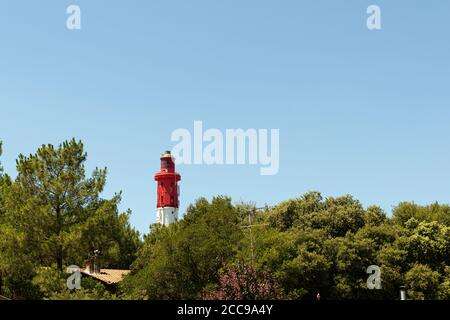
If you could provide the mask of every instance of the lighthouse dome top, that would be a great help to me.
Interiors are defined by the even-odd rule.
[[[162,156],[163,158],[170,157],[172,157],[171,152],[172,151],[165,151],[164,155],[163,153]]]

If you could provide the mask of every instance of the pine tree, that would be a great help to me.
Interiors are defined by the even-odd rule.
[[[62,270],[65,264],[83,264],[95,248],[103,252],[103,260],[106,266],[128,268],[132,261],[140,242],[138,234],[128,223],[129,212],[120,215],[117,208],[121,199],[119,194],[108,200],[100,197],[106,182],[107,169],[96,168],[90,178],[86,178],[85,169],[86,154],[82,142],[73,140],[65,142],[55,149],[52,145],[43,145],[36,153],[27,157],[20,155],[17,161],[17,177],[5,193],[6,222],[17,230],[18,234],[23,234],[26,250],[36,264],[46,266],[56,265],[58,270]]]

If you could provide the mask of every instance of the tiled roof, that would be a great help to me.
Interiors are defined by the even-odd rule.
[[[112,284],[116,284],[123,280],[124,277],[129,273],[130,273],[130,270],[108,269],[100,269],[100,273],[90,273],[85,269],[84,269],[80,271],[83,274],[110,285]]]

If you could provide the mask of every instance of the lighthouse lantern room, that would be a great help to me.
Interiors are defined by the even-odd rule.
[[[170,151],[166,151],[160,159],[161,161],[161,171],[155,174],[155,179],[157,182],[157,223],[167,226],[178,220],[179,202],[179,188],[178,183],[181,179],[181,176],[175,170],[175,160]]]

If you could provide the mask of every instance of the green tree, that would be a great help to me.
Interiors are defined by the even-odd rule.
[[[3,178],[0,201],[3,213],[0,222],[0,227],[4,230],[0,234],[0,248],[5,248],[1,254],[0,273],[9,284],[8,288],[18,298],[27,298],[33,296],[23,289],[15,279],[22,279],[25,287],[34,288],[31,281],[37,268],[55,265],[61,272],[64,265],[76,264],[81,266],[96,248],[102,252],[102,267],[128,268],[134,259],[140,244],[139,234],[130,226],[128,219],[130,212],[118,213],[120,193],[108,200],[100,197],[106,181],[106,169],[95,169],[92,177],[86,179],[85,172],[86,154],[82,143],[72,140],[63,143],[57,149],[50,145],[44,145],[33,155],[27,157],[20,155],[17,161],[17,178],[12,182],[8,177]]]
[[[86,258],[93,249],[99,249],[106,253],[114,250],[119,251],[124,240],[121,236],[128,235],[125,245],[130,252],[136,251],[139,242],[137,233],[132,231],[128,223],[127,214],[118,214],[117,207],[120,200],[120,195],[116,195],[112,200],[105,200],[100,198],[100,194],[103,190],[106,180],[106,169],[95,169],[91,178],[86,178],[84,165],[87,156],[82,143],[72,140],[62,144],[56,150],[52,145],[42,146],[35,154],[28,157],[20,155],[17,164],[17,177],[6,196],[5,202],[10,222],[20,231],[26,233],[27,242],[33,247],[33,251],[44,264],[50,265],[54,262],[61,271],[65,262],[74,263],[80,263],[82,258]],[[126,267],[125,263],[130,263],[132,257],[127,256],[122,266]],[[122,261],[113,261],[117,266]]]
[[[238,227],[239,220],[237,211],[229,198],[217,197],[210,202],[205,199],[200,199],[188,208],[186,216],[183,220],[168,227],[153,226],[138,257],[132,268],[132,273],[124,282],[122,287],[127,296],[133,298],[164,299],[188,299],[199,298],[204,289],[218,282],[220,269],[232,260],[235,254],[242,232]]]
[[[310,221],[312,217],[324,208],[323,198],[319,192],[309,192],[298,198],[285,201],[279,204],[267,213],[267,217],[271,227],[274,227],[281,231],[285,231],[297,225],[304,227],[310,226]]]
[[[336,198],[331,197],[326,199],[323,209],[311,217],[311,227],[326,230],[330,236],[335,237],[345,236],[349,232],[355,232],[364,226],[364,210],[360,202],[349,195]]]
[[[37,287],[33,285],[31,281],[34,275],[34,271],[35,264],[32,258],[30,258],[30,252],[26,245],[25,234],[10,226],[4,223],[0,225],[0,293],[13,299],[35,299],[39,298],[39,291]]]
[[[443,277],[443,280],[440,286],[439,291],[439,298],[445,300],[450,300],[450,266],[446,266]]]
[[[383,225],[386,221],[387,223],[387,218],[385,213],[380,207],[376,206],[369,206],[366,210],[364,216],[364,221],[366,225],[374,226],[378,226]]]
[[[412,218],[417,219],[420,223],[421,221],[430,222],[435,221],[450,227],[450,206],[447,204],[440,204],[436,202],[429,205],[424,206],[418,205],[412,202],[402,202],[394,208],[393,213],[394,220],[402,224],[404,224]]]
[[[436,221],[428,222],[423,221],[417,224],[416,220],[412,217],[407,224],[411,228],[405,236],[398,238],[398,245],[406,249],[408,253],[408,260],[411,264],[418,263],[428,265],[435,269],[444,270],[445,265],[450,265],[450,228]]]
[[[377,263],[375,263],[381,267],[381,275],[382,295],[385,299],[394,300],[399,299],[399,287],[404,285],[404,274],[408,269],[407,257],[408,253],[407,251],[393,243],[390,243],[380,247],[377,252]]]
[[[331,237],[344,236],[348,231],[355,232],[365,224],[364,210],[361,204],[350,195],[336,198],[331,197],[324,200],[319,192],[308,192],[300,198],[286,201],[275,207],[268,215],[269,222],[272,227],[275,227],[281,231],[285,231],[294,227],[321,229],[327,232]]]
[[[432,270],[429,266],[420,264],[414,264],[412,268],[406,273],[405,278],[406,283],[408,290],[408,299],[419,300],[429,300],[438,298],[439,282],[439,273]]]

